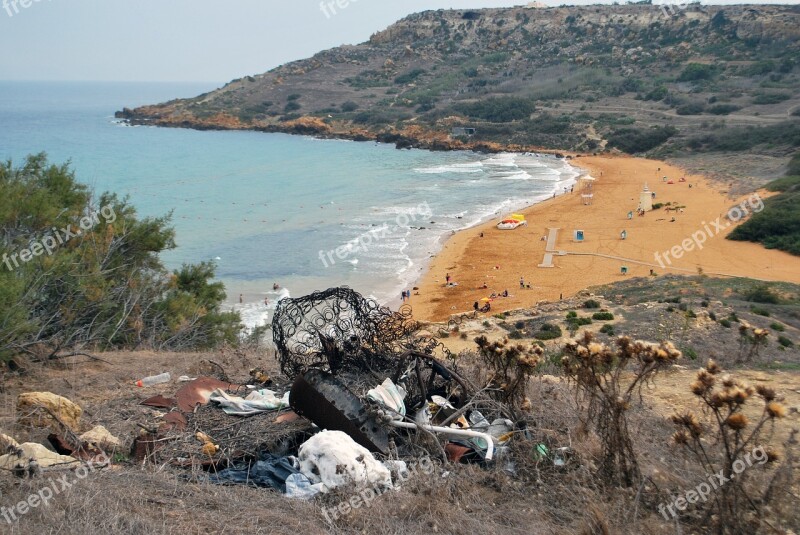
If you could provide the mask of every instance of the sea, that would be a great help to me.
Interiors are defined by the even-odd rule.
[[[501,217],[558,194],[573,185],[581,172],[564,161],[548,155],[508,153],[488,155],[470,152],[433,152],[421,150],[398,150],[392,145],[242,131],[200,131],[127,125],[113,116],[116,110],[202,94],[221,84],[203,83],[0,82],[0,158],[21,164],[27,155],[45,151],[53,164],[69,162],[78,180],[89,185],[95,192],[112,191],[127,197],[141,218],[171,215],[178,247],[161,255],[166,268],[175,269],[186,263],[214,261],[218,279],[225,283],[229,307],[239,311],[249,328],[269,321],[278,300],[344,284],[391,307],[399,304],[401,291],[412,288],[449,235],[493,218]]]

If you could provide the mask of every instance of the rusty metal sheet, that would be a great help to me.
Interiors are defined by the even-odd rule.
[[[290,404],[296,413],[309,419],[322,429],[343,431],[359,444],[373,452],[387,453],[389,434],[387,428],[376,421],[369,413],[357,396],[335,377],[319,370],[312,370],[303,375],[299,375],[293,384],[290,394]]]
[[[193,412],[197,405],[204,405],[208,403],[211,393],[218,388],[228,391],[240,389],[239,385],[235,385],[230,383],[207,377],[202,377],[185,384],[176,393],[177,406],[181,411],[186,413]]]

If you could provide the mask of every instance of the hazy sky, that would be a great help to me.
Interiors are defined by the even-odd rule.
[[[322,10],[319,0],[0,0],[0,79],[13,80],[209,81],[225,82],[243,75],[261,73],[285,62],[310,56],[321,50],[344,44],[354,44],[367,40],[371,34],[408,14],[429,9],[494,7],[524,5],[527,1],[497,0],[350,0],[347,7],[331,9]],[[572,0],[570,4],[590,4],[598,1]],[[544,0],[549,5],[561,5],[565,0]],[[742,3],[732,0],[721,0],[714,3]],[[755,0],[749,3],[769,3]]]

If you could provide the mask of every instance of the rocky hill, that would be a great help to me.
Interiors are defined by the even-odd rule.
[[[257,75],[234,80],[218,90],[192,98],[118,112],[118,116],[139,124],[210,129],[250,129],[393,142],[402,147],[415,146],[443,150],[469,147],[481,150],[534,149],[589,151],[608,149],[689,159],[697,154],[745,152],[759,157],[746,159],[763,179],[779,174],[787,156],[800,145],[800,6],[690,6],[685,8],[640,5],[545,8],[525,7],[478,10],[438,10],[412,15],[373,35],[367,43],[335,48]],[[742,171],[739,161],[729,171]]]

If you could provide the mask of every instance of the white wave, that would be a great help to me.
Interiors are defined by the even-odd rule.
[[[525,171],[521,170],[513,173],[507,173],[500,175],[502,179],[507,180],[530,180],[534,178],[528,173]]]
[[[476,163],[445,165],[426,168],[416,168],[414,171],[421,174],[434,174],[457,173],[478,173],[482,171],[482,166],[481,162],[474,162]]]

